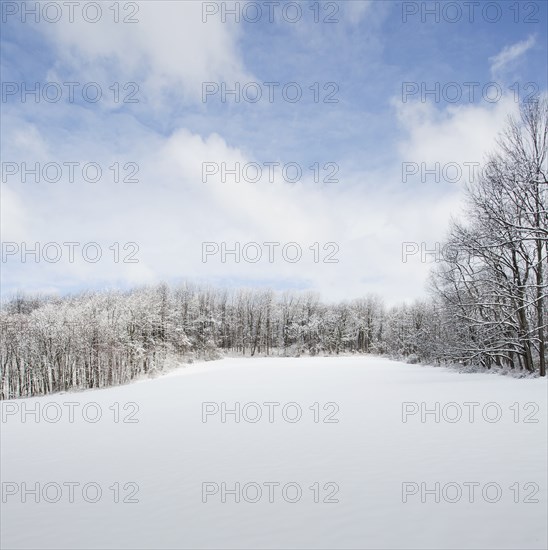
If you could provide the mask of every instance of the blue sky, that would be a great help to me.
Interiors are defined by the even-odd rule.
[[[64,86],[60,102],[22,101],[19,92],[2,98],[2,159],[4,163],[99,163],[105,176],[94,184],[77,177],[71,184],[65,170],[59,182],[21,182],[20,174],[4,175],[2,183],[2,241],[19,248],[2,259],[2,296],[19,289],[62,293],[84,288],[121,287],[186,278],[230,284],[267,284],[275,287],[317,290],[327,299],[351,298],[372,292],[384,295],[389,302],[422,297],[430,264],[415,257],[402,263],[402,242],[417,242],[431,248],[444,237],[449,218],[462,210],[462,183],[419,177],[402,182],[402,162],[434,164],[481,162],[509,114],[516,114],[515,90],[547,92],[547,4],[543,2],[492,2],[487,18],[499,11],[500,21],[486,21],[486,1],[476,5],[474,21],[444,22],[442,2],[319,2],[321,13],[336,11],[337,23],[314,23],[311,2],[299,2],[303,15],[295,24],[283,20],[281,1],[271,23],[265,15],[258,23],[222,21],[219,12],[203,21],[205,5],[221,8],[235,2],[139,2],[138,24],[112,23],[111,2],[103,2],[103,15],[95,24],[84,21],[77,5],[74,23],[63,13],[60,22],[22,20],[23,2],[3,2],[1,67],[3,87],[65,82],[98,83],[104,95],[97,103],[86,102],[77,94],[71,104]],[[275,182],[202,181],[202,163],[297,163],[303,168],[303,182],[289,183],[277,172]],[[301,244],[303,259],[291,264],[278,253],[272,262],[221,261],[220,255],[203,260],[201,243],[272,242]],[[228,88],[253,83],[280,82],[273,102],[220,101],[217,95],[202,101],[203,82],[226,83]],[[65,246],[60,260],[52,263],[19,254],[24,245],[98,242],[104,255],[98,263],[69,258]],[[465,82],[476,82],[476,101],[421,100],[419,93],[402,102],[403,82],[429,87],[454,83],[466,96]],[[113,103],[110,89],[114,82],[138,84],[137,104]],[[114,162],[138,164],[138,183],[113,183],[111,167]],[[336,243],[338,263],[313,262],[309,245]],[[313,102],[309,85],[335,82],[337,103]],[[314,183],[309,165],[336,164],[338,183]],[[138,243],[137,263],[114,262],[111,246]],[[303,89],[303,99],[295,103],[284,101],[278,89],[292,81]],[[504,93],[496,102],[485,101],[480,90],[491,81]],[[440,9],[440,21],[420,19],[423,7]],[[122,13],[131,3],[119,2]]]

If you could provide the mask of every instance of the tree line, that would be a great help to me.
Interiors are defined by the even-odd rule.
[[[277,292],[261,289],[226,289],[185,283],[177,286],[159,285],[127,291],[91,292],[62,297],[17,295],[4,303],[0,312],[0,399],[40,395],[72,389],[97,388],[126,383],[134,378],[159,372],[172,362],[194,358],[214,359],[224,353],[248,355],[280,355],[360,353],[381,354],[416,362],[469,365],[487,369],[499,368],[546,375],[548,222],[547,193],[548,110],[546,100],[523,104],[519,120],[510,119],[483,171],[466,188],[466,216],[452,222],[444,250],[448,250],[431,274],[429,299],[387,308],[380,297],[371,296],[337,304],[323,304],[317,294],[308,292]]]

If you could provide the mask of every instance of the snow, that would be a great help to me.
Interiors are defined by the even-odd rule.
[[[457,373],[446,369],[403,364],[376,357],[353,356],[317,358],[235,358],[183,367],[162,377],[113,388],[2,402],[1,471],[3,494],[1,548],[255,548],[472,549],[547,548],[547,473],[546,380]],[[422,504],[419,493],[402,502],[402,484],[406,482],[431,488],[453,482],[463,489],[477,481],[474,503],[468,502],[468,492],[452,504],[450,488],[438,504],[430,494]],[[254,423],[228,415],[224,424],[216,413],[202,421],[202,402],[227,404],[257,402],[264,415]],[[219,492],[202,499],[203,482],[233,487],[254,481],[264,489],[259,502],[235,502],[230,492],[223,503]],[[465,413],[460,421],[449,422],[457,409],[446,406],[438,424],[428,415],[424,424],[417,413],[402,421],[402,402],[443,406],[454,401]],[[35,501],[31,494],[22,503],[21,482],[30,487],[56,482],[63,489],[59,502]],[[314,492],[308,488],[316,482],[338,484],[337,503],[314,502]],[[302,498],[294,504],[283,499],[280,488],[291,481],[302,487]],[[85,502],[80,489],[87,482],[97,483],[103,491],[99,502]],[[315,422],[311,405],[319,403],[320,420],[336,408],[322,409],[324,403],[337,403],[336,423]],[[21,410],[38,407],[52,418],[61,409],[61,417],[54,423],[28,416],[21,422]],[[302,419],[293,423],[285,420],[280,409],[291,401],[302,408]],[[102,418],[93,424],[82,417],[82,407],[93,401],[100,407]],[[481,491],[489,482],[498,484],[503,492],[499,502],[486,502]],[[138,486],[137,503],[113,502],[116,481],[123,498]],[[465,402],[478,402],[474,422],[469,422]],[[493,419],[496,408],[495,402],[503,413],[499,421],[489,422],[483,418],[482,409]],[[539,484],[538,502],[523,502],[536,486],[527,483]],[[279,482],[271,504],[265,482]],[[71,424],[65,402],[78,402]],[[267,402],[279,402],[269,423]],[[66,482],[78,482],[71,503]],[[509,487],[519,483],[519,503]],[[295,405],[285,409],[286,417],[293,417]],[[86,410],[90,420],[96,410],[92,404]],[[247,419],[255,415],[254,407],[246,408]],[[120,422],[112,420],[118,402]],[[49,500],[55,500],[55,486],[50,486]],[[322,500],[334,485],[321,492]],[[138,422],[121,422],[126,416]]]

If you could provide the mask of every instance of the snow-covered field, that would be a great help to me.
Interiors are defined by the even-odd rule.
[[[547,380],[521,380],[482,374],[461,374],[438,368],[413,366],[372,357],[276,359],[231,359],[190,366],[153,380],[145,380],[122,387],[2,403],[2,521],[1,548],[278,548],[465,549],[547,548]],[[223,401],[229,410],[240,404],[239,423],[228,413],[222,422]],[[427,414],[421,422],[421,409],[434,409],[437,401],[441,415]]]

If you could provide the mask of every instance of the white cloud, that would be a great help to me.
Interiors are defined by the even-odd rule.
[[[519,107],[510,94],[495,103],[491,104],[487,102],[461,105],[449,105],[444,108],[437,108],[431,104],[415,102],[395,103],[400,124],[405,131],[405,138],[401,140],[399,148],[403,159],[409,161],[446,164],[454,162],[462,165],[466,162],[482,162],[485,154],[495,147],[495,138],[505,125],[508,115],[516,115]]]
[[[505,47],[497,54],[489,58],[491,74],[492,78],[497,78],[505,70],[511,66],[531,48],[536,44],[536,38],[533,34],[527,38],[527,39]]]
[[[402,263],[402,242],[424,242],[428,250],[444,237],[449,217],[460,209],[459,186],[429,185],[401,185],[401,161],[371,172],[364,166],[359,174],[340,171],[341,184],[314,185],[309,172],[305,182],[291,185],[278,179],[273,183],[202,182],[202,162],[226,162],[229,167],[257,160],[240,145],[227,143],[220,125],[214,133],[201,135],[182,127],[165,137],[136,117],[68,104],[54,106],[60,122],[78,120],[74,128],[35,126],[24,121],[30,111],[10,115],[6,122],[13,131],[6,158],[36,160],[44,162],[95,161],[103,166],[106,178],[114,160],[139,162],[139,184],[69,182],[25,184],[12,180],[3,186],[2,223],[9,227],[4,240],[100,242],[106,257],[99,263],[72,262],[12,264],[4,280],[5,288],[65,288],[117,283],[134,284],[187,277],[208,280],[293,281],[319,291],[327,299],[345,299],[376,291],[390,303],[422,296],[429,265],[416,260]],[[203,25],[198,2],[142,2],[137,25],[102,23],[104,27],[82,24],[46,27],[49,39],[58,47],[59,56],[50,73],[62,80],[68,75],[87,80],[137,80],[156,107],[167,95],[186,101],[199,101],[202,81],[250,79],[238,46],[238,28],[215,19]],[[395,104],[387,126],[399,120],[402,133],[393,158],[420,163],[479,162],[490,148],[508,113],[518,108],[508,97],[498,103],[440,107],[417,103]],[[260,263],[202,261],[203,241],[227,242],[230,248],[236,242],[295,242],[301,244],[304,258],[296,264],[283,260],[277,247],[277,261]],[[110,245],[132,241],[139,244],[138,264],[111,262]],[[339,264],[315,263],[309,246],[315,243],[337,243]],[[368,14],[369,4],[351,1],[344,6],[356,21]],[[519,55],[518,49],[493,62],[501,67]],[[51,114],[51,104],[29,105],[35,115],[43,108]],[[283,132],[271,139],[284,139]],[[141,110],[150,115],[147,104]]]
[[[63,285],[73,286],[91,281],[123,281],[134,284],[181,277],[216,280],[299,281],[319,291],[327,299],[346,299],[373,291],[386,295],[389,302],[421,295],[428,265],[401,264],[401,243],[409,240],[428,239],[440,232],[448,209],[447,199],[440,201],[428,196],[408,194],[393,195],[387,181],[396,176],[387,169],[375,192],[365,191],[356,175],[347,174],[344,181],[353,185],[319,187],[311,181],[290,185],[277,179],[273,184],[226,181],[201,182],[202,161],[226,162],[228,167],[254,161],[237,148],[231,147],[218,135],[203,137],[182,129],[165,139],[128,125],[123,131],[133,133],[142,150],[133,157],[140,159],[139,183],[131,185],[104,183],[91,185],[84,182],[28,185],[12,183],[5,186],[11,215],[8,221],[13,230],[25,220],[25,239],[29,242],[99,242],[105,258],[97,264],[81,262],[31,263],[10,267],[8,286],[16,282],[24,288]],[[218,255],[202,263],[202,242],[226,242],[229,249],[237,242],[279,242],[274,263],[221,262]],[[130,242],[139,243],[138,264],[113,263],[110,258],[112,242]],[[324,243],[335,242],[339,248],[337,264],[315,263],[309,246],[319,242],[322,259],[329,250],[323,250]],[[105,166],[113,160],[107,145],[90,141],[78,145],[91,157]],[[302,247],[303,259],[296,263],[285,262],[280,254],[282,245],[294,241]],[[67,143],[50,156],[50,161],[63,162],[70,147]],[[266,258],[269,249],[262,247]]]
[[[213,180],[202,182],[202,162],[225,162],[229,168],[259,160],[228,144],[220,133],[202,136],[183,128],[164,138],[133,119],[120,118],[118,125],[107,125],[108,114],[92,114],[85,129],[75,132],[72,140],[60,144],[53,135],[36,135],[28,128],[21,133],[32,137],[37,157],[60,163],[70,159],[93,160],[108,168],[115,158],[139,162],[139,184],[69,182],[30,184],[8,182],[1,193],[11,214],[5,223],[10,225],[9,240],[17,240],[24,227],[24,238],[30,242],[69,241],[101,243],[105,257],[99,263],[69,262],[12,265],[5,283],[7,288],[16,284],[24,288],[58,287],[120,282],[135,284],[186,277],[207,280],[294,281],[319,291],[327,299],[345,299],[377,291],[390,303],[421,296],[431,264],[421,263],[418,255],[402,263],[402,242],[424,242],[428,250],[444,238],[449,216],[458,213],[461,194],[458,186],[401,184],[401,165],[391,165],[376,173],[349,174],[341,167],[341,184],[317,186],[308,174],[304,182],[292,185],[282,182],[279,173],[274,183],[255,183]],[[484,152],[491,148],[508,112],[517,107],[510,101],[495,105],[437,108],[419,103],[400,104],[393,110],[403,129],[398,151],[402,161],[449,162],[481,161]],[[283,260],[277,247],[276,262],[235,263],[231,257],[223,264],[219,255],[202,262],[202,242],[261,243],[268,242],[297,242],[302,246],[303,260],[293,264]],[[131,242],[139,243],[138,264],[113,263],[109,247],[115,242]],[[309,245],[337,242],[339,264],[315,263]],[[23,158],[29,141],[29,136],[10,146],[10,157]],[[132,136],[127,142],[110,141],[117,135]],[[94,139],[106,126],[106,141]],[[376,186],[362,185],[363,181],[376,181]],[[67,105],[71,112],[79,107]],[[9,123],[17,128],[16,118]]]
[[[91,25],[78,16],[72,24],[67,22],[40,27],[57,46],[58,60],[52,74],[59,72],[66,74],[67,69],[71,69],[81,78],[91,81],[103,82],[114,79],[119,82],[136,81],[149,101],[158,103],[163,98],[162,93],[170,89],[181,103],[200,100],[203,81],[235,81],[252,79],[244,69],[238,47],[239,25],[223,23],[220,18],[209,18],[205,24],[202,20],[202,2],[158,1],[138,2],[139,10],[135,17],[139,22],[133,24],[113,21],[113,16],[105,4],[103,8],[105,15],[96,23]]]

